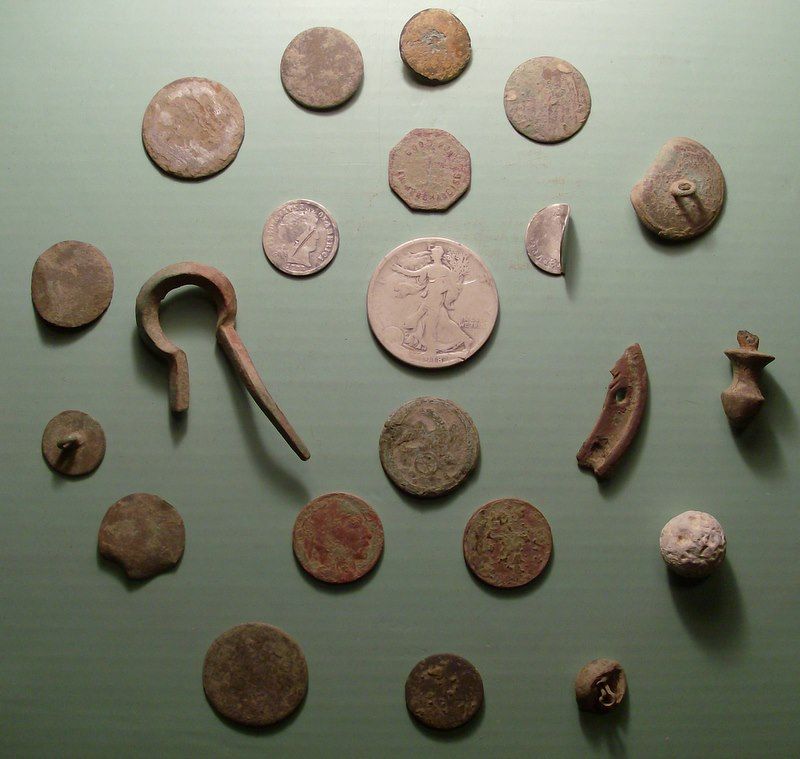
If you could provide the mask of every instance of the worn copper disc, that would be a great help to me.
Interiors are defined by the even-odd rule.
[[[504,94],[504,105],[507,117],[514,128],[523,135],[537,142],[550,143],[562,141],[572,136],[582,128],[588,118],[591,108],[591,98],[587,84],[581,73],[571,64],[559,58],[546,56],[529,59],[516,68],[507,81]]]
[[[392,412],[383,427],[380,437],[379,448],[381,464],[388,477],[401,489],[413,495],[425,497],[440,496],[457,488],[475,468],[479,459],[480,446],[477,428],[469,415],[453,401],[432,397],[420,397],[409,402]]]
[[[442,9],[431,8],[422,11],[411,17],[402,30],[400,38],[400,54],[404,63],[420,76],[434,83],[451,81],[461,73],[471,58],[471,42],[469,34],[465,26],[454,14]]]
[[[308,672],[306,660],[298,644],[282,630],[266,623],[252,622],[238,625],[221,634],[209,647],[203,666],[203,687],[209,703],[222,716],[242,725],[261,727],[280,721],[295,711],[304,699],[308,685]]]
[[[280,66],[282,84],[289,95],[301,105],[314,109],[326,109],[338,106],[350,99],[357,91],[362,83],[364,72],[362,55],[356,43],[344,32],[328,27],[315,27],[301,32],[289,44],[284,52]]]
[[[159,496],[143,493],[134,493],[119,500],[109,508],[101,523],[98,538],[99,553],[105,558],[121,565],[129,578],[136,579],[150,578],[175,566],[183,555],[185,543],[185,532],[183,520],[175,508]]]
[[[75,476],[88,474],[98,468],[104,457],[106,449],[106,439],[101,425],[89,415],[80,411],[68,410],[60,413],[49,421],[43,433],[41,446],[43,455],[48,464],[56,471],[65,475]]]
[[[627,693],[627,681],[625,673],[618,661],[600,658],[587,663],[579,672],[576,678],[575,687],[576,700],[581,710],[600,713],[605,713],[613,710],[621,703]]]
[[[427,726],[436,729],[454,729],[470,721],[478,712],[483,704],[484,692],[481,676],[475,667],[467,660],[454,654],[445,653],[426,657],[413,668],[406,681],[405,692],[407,708],[414,717]]]
[[[151,159],[165,172],[182,178],[195,179],[213,175],[225,168],[234,160],[242,143],[244,135],[244,117],[240,104],[232,92],[218,82],[200,77],[187,77],[175,81],[165,86],[154,95],[145,112],[142,125],[142,137],[145,148]]]
[[[541,512],[529,503],[516,498],[506,498],[492,501],[479,508],[468,521],[463,537],[463,551],[466,562],[472,572],[486,583],[498,588],[512,588],[528,584],[543,571],[551,557],[553,541],[549,524]]]
[[[38,258],[33,268],[31,283],[31,296],[35,308],[40,317],[54,326],[66,328],[81,327],[97,319],[109,306],[114,290],[113,270],[108,260],[99,249],[87,243],[71,240],[58,243],[45,250]]]
[[[337,492],[319,496],[306,505],[298,515],[293,530],[293,550],[303,569],[319,580],[330,583],[341,584],[355,581],[369,572],[376,564],[383,550],[384,534],[381,522],[377,514],[366,502],[354,495]]]

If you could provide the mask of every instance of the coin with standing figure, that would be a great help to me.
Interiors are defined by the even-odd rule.
[[[321,205],[311,200],[299,199],[285,203],[270,214],[264,226],[262,237],[262,246],[267,259],[280,271],[293,276],[306,276],[316,273],[330,264],[339,249],[339,232],[337,224],[329,212]]]
[[[418,13],[411,17],[402,30],[399,44],[401,57],[404,63],[422,78],[432,83],[442,83],[452,80],[462,72],[471,58],[471,42],[469,34],[463,23],[453,14],[443,9],[429,8]]]

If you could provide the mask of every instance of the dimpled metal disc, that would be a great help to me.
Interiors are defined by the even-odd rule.
[[[431,8],[422,11],[411,17],[402,30],[400,38],[400,54],[403,62],[417,74],[432,83],[448,82],[458,76],[466,66],[471,57],[471,42],[469,34],[465,26],[454,14],[442,9]]]
[[[43,456],[52,469],[62,474],[72,476],[85,475],[97,469],[104,457],[106,449],[106,438],[101,425],[89,415],[80,411],[68,410],[60,413],[49,421],[43,433],[41,447]]]

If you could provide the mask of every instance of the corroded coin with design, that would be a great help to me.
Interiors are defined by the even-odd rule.
[[[311,200],[299,199],[284,204],[271,213],[264,226],[262,237],[262,246],[267,259],[282,272],[294,276],[305,276],[316,273],[327,266],[333,259],[337,252],[339,244],[339,232],[337,224],[329,212],[321,205]]]
[[[417,719],[428,727],[445,730],[457,728],[471,720],[478,712],[483,704],[484,692],[482,680],[478,671],[468,660],[454,654],[445,653],[426,657],[412,669],[405,683],[405,697],[408,710]]]
[[[401,57],[404,63],[421,77],[433,83],[447,82],[458,76],[466,66],[471,56],[471,42],[469,34],[463,23],[453,14],[443,9],[429,8],[418,13],[411,17],[402,30],[399,44]]]
[[[337,492],[319,496],[304,507],[297,517],[293,531],[293,551],[304,570],[321,581],[337,584],[352,582],[364,576],[375,566],[383,551],[384,541],[383,527],[377,514],[366,502],[354,495]]]
[[[283,720],[298,708],[306,695],[308,684],[308,670],[306,660],[298,644],[282,630],[266,623],[252,622],[238,625],[228,630],[215,639],[209,648],[204,661],[202,678],[204,691],[211,706],[224,717],[240,724],[253,727],[262,727]]]
[[[453,401],[432,397],[420,397],[405,404],[393,412],[384,424],[380,437],[379,449],[381,463],[387,475],[402,490],[416,496],[429,497],[440,496],[453,490],[461,484],[473,470],[478,462],[480,446],[477,428],[469,415]]]
[[[479,508],[468,521],[463,537],[463,551],[467,565],[474,574],[488,584],[498,588],[512,588],[528,584],[543,571],[551,557],[553,541],[549,524],[541,512],[529,503],[516,498],[506,498],[492,501]]]
[[[396,358],[410,365],[432,369],[461,363],[476,353],[485,343],[493,331],[499,310],[498,295],[492,275],[478,255],[462,244],[445,238],[430,237],[412,240],[397,247],[380,262],[371,279],[367,295],[367,309],[370,328],[381,345]]]

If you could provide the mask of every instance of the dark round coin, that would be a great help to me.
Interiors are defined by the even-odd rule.
[[[454,729],[470,721],[478,712],[483,704],[484,692],[482,680],[476,668],[467,660],[454,654],[445,653],[429,656],[418,663],[409,674],[405,686],[405,697],[408,710],[412,715],[426,726],[437,729]]]
[[[53,469],[61,474],[73,476],[85,475],[97,469],[104,457],[106,449],[106,441],[104,432],[100,424],[88,414],[75,410],[68,410],[60,413],[49,421],[43,433],[41,447],[44,458]]]
[[[463,537],[463,551],[466,562],[471,571],[484,582],[498,588],[510,588],[522,586],[532,581],[543,571],[551,557],[553,541],[549,524],[541,512],[529,503],[516,498],[506,498],[492,501],[479,508],[468,521]]]
[[[70,240],[55,244],[41,254],[34,265],[31,282],[31,294],[34,307],[41,318],[57,327],[74,328],[83,326],[97,319],[109,306],[114,290],[113,270],[109,262],[100,250],[87,243]]]
[[[380,437],[379,450],[381,463],[386,474],[399,488],[413,495],[425,497],[440,496],[457,488],[474,469],[478,461],[480,450],[478,431],[472,419],[465,411],[452,401],[433,397],[420,397],[405,404],[393,412],[384,424]]]
[[[458,76],[466,66],[471,57],[471,42],[469,34],[465,26],[454,14],[442,9],[430,8],[417,13],[405,24],[400,37],[400,54],[404,63],[420,76],[432,82],[447,82]]]
[[[577,704],[581,710],[600,713],[605,713],[613,710],[621,703],[627,693],[627,678],[619,662],[608,659],[600,658],[587,663],[579,672],[575,681],[575,691]]]
[[[221,634],[209,647],[203,666],[203,687],[209,703],[222,716],[242,725],[260,727],[272,724],[285,718],[297,709],[306,695],[308,684],[308,672],[306,660],[298,644],[288,635],[277,627],[262,622],[252,622],[238,625]]]

